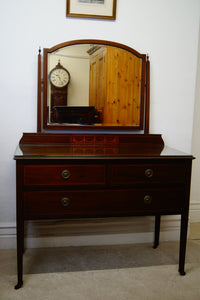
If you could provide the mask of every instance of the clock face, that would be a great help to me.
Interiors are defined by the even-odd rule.
[[[70,78],[69,74],[65,69],[59,68],[58,69],[54,69],[50,74],[50,80],[53,85],[59,88],[61,88],[65,86],[69,83]]]

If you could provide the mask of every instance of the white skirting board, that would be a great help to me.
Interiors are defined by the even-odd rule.
[[[192,223],[196,223],[200,222],[200,202],[191,202],[190,205],[190,222]]]
[[[61,220],[33,221],[27,223],[25,230],[25,247],[30,248],[55,247],[78,246],[86,246],[105,245],[122,244],[153,243],[154,235],[154,217],[135,217],[113,218],[83,219]],[[161,220],[160,241],[174,241],[179,240],[180,234],[180,216],[161,216]],[[0,223],[0,249],[12,249],[16,248],[16,223]]]

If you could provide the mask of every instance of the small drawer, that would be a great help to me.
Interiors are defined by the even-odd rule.
[[[167,211],[172,212],[179,212],[184,206],[184,189],[165,189],[145,189],[117,190],[71,191],[30,191],[24,192],[24,207],[25,219],[49,218],[72,217],[78,217],[113,216],[137,215],[139,213],[148,213],[146,212],[154,213],[158,212],[162,213]]]
[[[39,186],[43,185],[48,186],[60,186],[64,185],[68,186],[73,185],[105,185],[105,165],[101,165],[26,165],[24,168],[24,185],[28,185],[31,186],[35,185]]]
[[[124,185],[133,185],[149,183],[165,184],[180,183],[185,183],[187,176],[186,170],[184,164],[180,164],[175,164],[135,164],[123,165],[117,164],[111,166],[111,186],[115,186],[123,184]]]

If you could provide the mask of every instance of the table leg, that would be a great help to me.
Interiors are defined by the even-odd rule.
[[[23,262],[24,242],[24,212],[23,201],[23,193],[22,195],[21,190],[18,186],[17,193],[16,213],[17,227],[17,270],[18,282],[16,286],[15,285],[15,289],[19,289],[23,284]],[[18,178],[17,183],[17,185],[21,186],[20,185],[20,181]],[[20,178],[20,176],[16,177],[19,178]]]
[[[18,289],[22,287],[23,283],[23,259],[24,243],[24,239],[23,222],[24,224],[23,220],[19,220],[18,222],[17,220],[17,266],[18,282],[16,286],[15,285],[15,289]]]
[[[187,237],[188,219],[188,212],[181,214],[181,223],[180,238],[180,242],[179,259],[179,269],[180,275],[185,275],[184,267],[185,265],[185,259],[186,249]]]
[[[158,247],[159,243],[160,227],[160,221],[161,217],[160,215],[156,215],[155,218],[155,223],[154,238],[154,243],[153,247],[154,249]]]

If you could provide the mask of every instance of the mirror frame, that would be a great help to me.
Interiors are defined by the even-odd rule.
[[[149,133],[149,117],[150,87],[150,63],[147,54],[142,54],[130,47],[120,43],[102,40],[88,39],[83,39],[81,40],[74,40],[58,44],[50,48],[43,48],[43,71],[42,68],[41,50],[39,50],[38,59],[38,102],[37,125],[37,131],[42,132],[50,130],[64,130],[66,131],[71,130],[86,131],[93,130],[97,131],[101,130],[120,131],[144,131],[144,133]],[[141,95],[140,118],[140,124],[136,126],[110,126],[104,125],[100,126],[90,125],[75,125],[71,124],[67,125],[55,124],[56,125],[47,123],[47,99],[48,77],[48,54],[53,53],[53,52],[65,47],[80,44],[98,44],[117,47],[125,50],[142,59],[141,82]],[[43,72],[43,80],[41,75]]]

